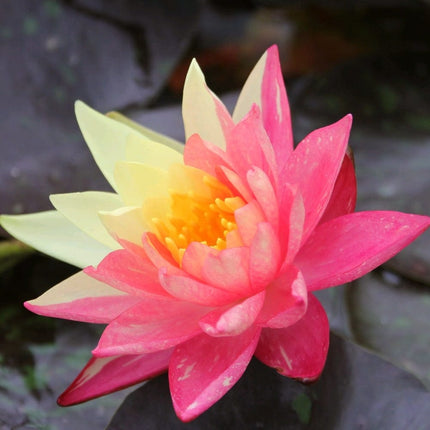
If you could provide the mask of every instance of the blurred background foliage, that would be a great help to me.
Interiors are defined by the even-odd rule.
[[[430,5],[429,1],[369,0],[362,1],[200,0],[3,0],[0,16],[0,212],[17,214],[50,209],[48,194],[108,188],[90,156],[74,119],[73,102],[80,98],[100,111],[118,110],[167,135],[184,140],[179,107],[183,83],[190,60],[196,57],[206,76],[208,84],[231,107],[250,70],[266,48],[275,42],[279,47],[282,67],[291,104],[296,143],[313,129],[335,121],[350,111],[355,116],[350,145],[355,153],[359,191],[358,208],[400,210],[430,215]],[[55,408],[55,399],[85,363],[101,328],[38,317],[24,310],[20,303],[41,293],[76,269],[35,253],[0,231],[0,362],[0,423],[9,428],[104,428],[126,392],[69,410]],[[430,387],[430,237],[427,233],[393,260],[352,285],[329,290],[321,295],[333,329],[410,371]]]

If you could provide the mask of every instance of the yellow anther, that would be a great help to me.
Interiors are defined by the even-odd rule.
[[[231,213],[232,212],[230,208],[225,204],[224,200],[220,199],[221,198],[216,198],[215,200],[215,204],[223,211],[229,213]]]
[[[226,198],[224,201],[226,205],[227,206],[231,209],[230,210],[234,212],[236,210],[240,208],[245,205],[245,203],[241,197],[232,197],[230,198]]]
[[[169,237],[165,237],[165,242],[166,246],[170,252],[173,258],[179,263],[180,261],[179,250],[176,244],[173,239]]]

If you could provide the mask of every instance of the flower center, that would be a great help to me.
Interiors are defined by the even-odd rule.
[[[237,229],[234,214],[235,210],[246,204],[241,197],[233,195],[229,188],[213,177],[201,171],[201,175],[196,175],[196,169],[194,169],[191,184],[191,189],[186,190],[173,188],[169,190],[170,198],[169,209],[164,217],[155,217],[151,218],[154,231],[161,243],[165,245],[174,259],[181,265],[183,255],[188,245],[192,242],[199,242],[215,249],[221,250],[227,248],[227,237],[230,232]],[[188,173],[185,165],[184,174]]]

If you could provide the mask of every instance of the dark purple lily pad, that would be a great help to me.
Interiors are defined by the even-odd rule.
[[[128,396],[111,421],[106,430],[135,430],[143,428],[148,430],[164,428],[172,429],[207,430],[225,428],[244,429],[330,429],[334,430],[354,429],[403,430],[407,428],[413,430],[425,429],[430,421],[430,392],[413,376],[338,336],[332,335],[327,364],[320,380],[312,385],[304,385],[281,376],[272,369],[265,367],[256,360],[252,361],[241,380],[214,406],[191,423],[181,423],[175,415],[171,403],[167,379],[165,375],[152,380]]]

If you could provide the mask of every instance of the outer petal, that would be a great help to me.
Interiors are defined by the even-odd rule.
[[[224,149],[226,145],[226,137],[229,131],[234,125],[230,115],[223,104],[209,89],[206,84],[204,76],[194,58],[189,68],[184,85],[182,110],[185,130],[186,140],[192,135],[196,133],[200,135],[202,139],[220,147]]]
[[[79,126],[87,144],[97,164],[104,175],[115,190],[116,188],[116,182],[114,178],[114,168],[117,161],[125,159],[125,151],[127,138],[131,134],[138,134],[136,130],[124,124],[107,117],[91,108],[81,101],[75,102],[75,112]]]
[[[54,207],[81,230],[98,241],[113,249],[118,248],[118,244],[109,234],[104,226],[101,222],[98,215],[98,211],[112,211],[124,205],[117,194],[104,192],[90,192],[61,194],[51,195],[50,199]]]
[[[211,336],[217,337],[222,336],[236,336],[247,330],[255,321],[263,305],[265,296],[265,290],[255,295],[246,299],[240,303],[226,308],[219,308],[205,315],[199,322],[200,326],[205,333]]]
[[[122,249],[109,253],[96,268],[92,267],[88,267],[84,270],[86,274],[116,289],[132,295],[143,296],[153,295],[158,296],[171,297],[160,285],[158,275],[158,271],[145,256],[137,256],[129,251]]]
[[[89,237],[66,219],[63,215],[56,211],[48,211],[38,213],[12,216],[6,215],[0,216],[0,222],[3,228],[16,238],[40,251],[53,257],[79,267],[84,267],[88,265],[97,265],[112,249],[104,245]]]
[[[265,52],[254,68],[244,86],[240,95],[235,109],[233,115],[233,119],[236,123],[243,118],[249,111],[255,102],[260,108],[262,113],[264,126],[271,141],[280,167],[285,163],[293,149],[293,140],[289,105],[286,92],[279,61],[278,48],[274,45]]]
[[[295,324],[289,327],[281,329],[273,329],[267,328],[262,330],[260,340],[255,353],[256,357],[265,364],[276,369],[282,375],[307,381],[315,380],[322,372],[326,359],[329,343],[329,326],[326,314],[323,308],[317,299],[311,294],[309,297],[308,308],[305,316]]]
[[[139,162],[156,167],[167,170],[170,164],[175,163],[183,163],[183,157],[181,153],[161,143],[155,142],[143,136],[140,136],[136,134],[130,134],[127,139],[126,144],[126,155],[125,160],[133,162]]]
[[[52,317],[69,319],[73,320],[96,323],[108,323],[127,309],[139,302],[139,298],[134,296],[127,295],[120,291],[98,281],[88,276],[82,272],[80,272],[50,289],[38,298],[24,303],[25,307],[31,311],[38,314]]]
[[[144,300],[120,315],[106,327],[100,339],[98,346],[93,352],[96,357],[150,353],[166,349],[179,344],[202,332],[197,322],[209,309],[193,304],[160,298]]]
[[[167,369],[173,349],[169,349],[149,354],[135,355],[124,355],[100,358],[91,358],[84,368],[73,382],[61,395],[58,399],[58,404],[62,406],[68,406],[87,401],[113,392],[127,387],[153,377],[167,370]]]
[[[148,138],[153,141],[158,142],[177,151],[179,154],[183,153],[184,145],[180,142],[174,139],[145,127],[126,117],[120,113],[115,111],[111,111],[106,114],[106,116],[120,123],[124,124],[128,127],[135,130],[140,134]]]
[[[277,279],[270,284],[266,290],[266,297],[264,305],[257,319],[257,323],[263,327],[278,328],[285,328],[297,322],[305,314],[307,307],[307,289],[302,275],[295,266],[290,266],[286,271],[279,275]]]
[[[343,161],[342,166],[336,181],[330,200],[320,221],[322,223],[334,218],[353,212],[355,208],[357,192],[355,171],[353,162],[349,155],[346,154]]]
[[[239,336],[216,338],[205,335],[199,336],[177,347],[172,355],[169,367],[169,375],[170,389],[175,410],[180,419],[184,421],[189,421],[201,414],[223,396],[234,385],[244,372],[254,352],[259,336],[260,330],[253,327]]]
[[[430,217],[385,211],[371,211],[367,212],[357,212],[339,217],[318,226],[297,256],[295,262],[302,272],[309,290],[315,290],[345,283],[362,276],[390,258],[411,242],[430,225]]]
[[[304,228],[304,240],[308,237],[321,218],[328,203],[344,157],[352,121],[352,115],[348,115],[335,124],[316,130],[307,136],[298,146],[290,157],[284,171],[280,176],[281,184],[298,184],[298,190],[302,196],[306,212]]]

